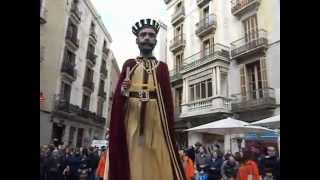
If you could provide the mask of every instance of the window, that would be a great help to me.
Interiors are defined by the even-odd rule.
[[[64,54],[65,52],[64,57],[63,66],[67,67],[72,66],[74,66],[75,62],[75,54],[71,51],[66,48]]]
[[[61,96],[62,100],[66,102],[68,105],[70,101],[71,89],[71,85],[68,84],[64,82],[61,82],[61,88],[60,93],[61,91]]]
[[[179,72],[183,65],[183,54],[178,54],[180,55],[176,55],[176,59],[175,63],[176,67],[176,71]]]
[[[83,96],[82,104],[82,108],[86,110],[89,110],[90,102],[90,96],[85,94]]]
[[[92,82],[93,80],[93,70],[87,66],[86,69],[85,76],[84,80],[87,82]]]
[[[209,6],[208,6],[204,8],[203,11],[203,16],[201,17],[206,18],[209,16]]]
[[[212,95],[212,82],[210,78],[209,80],[207,80],[208,93],[208,97],[211,97]]]
[[[206,40],[203,42],[203,46],[204,52],[203,50],[204,56],[208,56],[210,53],[210,47],[211,47],[210,43],[210,39]]]
[[[202,81],[204,82],[201,82],[201,97],[202,99],[207,97],[206,90],[207,90],[206,85],[206,81]]]
[[[193,85],[191,85],[190,88],[190,93],[189,91],[190,96],[190,100],[191,102],[195,100],[194,95],[194,90],[195,86]]]
[[[103,47],[104,48],[108,47],[107,46],[106,40],[104,40]]]
[[[190,85],[189,88],[189,101],[191,101],[191,102],[196,100],[205,99],[209,97],[212,97],[212,83],[211,79],[210,79],[194,84]]]
[[[247,64],[241,66],[240,71],[241,94],[245,99],[255,99],[262,98],[264,95],[264,89],[268,87],[267,81],[267,77],[266,66],[265,58],[261,58],[260,60]]]
[[[245,41],[248,42],[249,42],[258,38],[258,30],[257,17],[258,16],[254,15],[252,16],[251,16],[243,21],[245,36]]]
[[[104,91],[104,87],[105,85],[104,80],[100,80],[99,89],[99,95],[102,95]]]
[[[74,40],[78,38],[77,37],[78,28],[75,24],[74,25],[70,19],[68,23],[67,34],[67,38]]]
[[[100,98],[98,101],[97,110],[97,115],[101,117],[102,117],[103,112],[103,108],[104,100],[103,102]]]
[[[198,83],[195,85],[196,91],[195,89],[196,93],[196,97],[195,95],[196,99],[196,100],[200,99],[200,83]]]

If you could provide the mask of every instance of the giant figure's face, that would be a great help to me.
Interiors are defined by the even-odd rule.
[[[150,54],[153,50],[156,45],[157,42],[156,37],[156,33],[154,29],[150,28],[147,27],[140,30],[137,36],[136,42],[140,50],[143,54]]]

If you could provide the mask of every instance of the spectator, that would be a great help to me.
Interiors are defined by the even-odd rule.
[[[80,166],[82,162],[81,160],[80,151],[79,149],[76,149],[74,154],[70,157],[69,163],[70,167],[70,179],[73,180],[79,180],[79,174],[78,170],[80,169]]]
[[[237,172],[239,168],[239,163],[235,160],[234,156],[231,155],[233,154],[227,154],[223,163],[222,168],[221,166],[221,171],[222,179],[225,180],[234,180],[236,178]]]
[[[192,160],[189,156],[187,151],[184,151],[183,158],[183,164],[182,162],[184,169],[184,171],[186,176],[186,180],[193,180],[195,176],[195,173],[194,164]]]
[[[247,179],[255,180],[259,180],[259,172],[257,164],[254,160],[254,156],[252,152],[248,151],[245,151],[241,160],[241,164],[237,175],[237,180],[249,180]]]
[[[52,153],[50,157],[48,159],[46,167],[47,167],[47,180],[62,180],[61,162],[61,158],[59,157],[58,150],[55,149]]]
[[[103,145],[102,150],[100,156],[100,158],[98,166],[96,172],[96,174],[99,180],[103,180],[104,176],[106,163],[107,153],[105,148]]]
[[[278,159],[276,155],[276,151],[274,147],[270,146],[268,146],[266,152],[266,156],[263,157],[260,162],[261,170],[261,174],[263,178],[263,180],[278,180],[280,172],[279,171],[279,163]]]
[[[208,172],[209,174],[208,179],[211,180],[220,180],[221,178],[221,167],[223,163],[223,156],[222,152],[217,149],[217,151],[213,153],[210,163],[210,167]]]
[[[200,178],[200,176],[203,178],[207,178],[208,176],[208,170],[210,162],[210,156],[206,154],[203,147],[201,145],[199,148],[199,153],[196,154],[196,158],[195,158],[198,178]]]
[[[96,178],[95,173],[99,162],[99,158],[100,159],[97,151],[95,151],[93,147],[91,147],[89,148],[88,157],[88,180],[95,180]]]

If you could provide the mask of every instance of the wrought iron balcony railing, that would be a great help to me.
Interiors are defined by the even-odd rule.
[[[68,74],[71,78],[75,79],[76,78],[76,74],[75,65],[70,63],[67,63],[63,65],[61,69],[61,72],[64,73]]]
[[[66,36],[66,40],[69,40],[75,48],[79,48],[79,40],[76,35],[77,34],[73,34],[69,32],[67,32]]]
[[[176,36],[170,41],[170,50],[174,52],[178,51],[184,48],[186,43],[186,41],[184,37],[185,37],[185,34],[180,34]]]
[[[262,29],[259,30],[251,32],[242,38],[232,42],[231,45],[231,54],[232,58],[236,58],[238,57],[250,55],[260,51],[260,50],[264,50],[269,47],[268,46],[267,31]]]
[[[72,17],[74,17],[75,20],[79,22],[81,21],[81,16],[79,8],[77,3],[73,3],[70,10]]]
[[[174,25],[182,21],[183,19],[184,21],[185,14],[185,10],[184,6],[181,6],[180,8],[175,11],[172,15],[171,23]]]
[[[211,0],[197,0],[197,4],[199,8],[200,6],[200,8],[209,3]]]
[[[206,35],[212,32],[213,32],[214,29],[216,29],[217,23],[216,15],[215,14],[211,14],[206,17],[200,20],[196,25],[197,29],[196,30],[196,34],[201,37]]]
[[[91,61],[90,62],[94,65],[96,64],[96,61],[97,55],[93,54],[95,53],[93,52],[88,51],[87,54],[87,59]]]
[[[274,108],[276,104],[275,93],[274,89],[272,88],[262,88],[264,89],[260,89],[253,91],[248,91],[244,94],[238,93],[239,94],[234,94],[230,97],[233,97],[232,104],[232,111],[237,112],[253,110],[267,108]]]
[[[171,81],[182,80],[182,75],[180,71],[182,70],[182,66],[178,67],[180,68],[175,68],[170,71],[169,73],[170,75],[170,79]]]
[[[231,3],[231,12],[236,16],[240,16],[249,11],[255,8],[259,5],[261,0],[232,0]]]
[[[94,89],[94,82],[89,80],[85,80],[83,84],[83,86],[91,90],[92,92]]]

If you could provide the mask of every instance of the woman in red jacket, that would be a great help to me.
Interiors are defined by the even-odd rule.
[[[243,154],[243,155],[240,168],[239,169],[237,177],[237,180],[259,180],[259,172],[257,164],[254,160],[253,162],[253,154],[249,151],[245,151]]]

